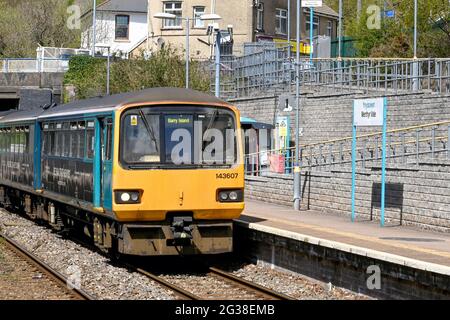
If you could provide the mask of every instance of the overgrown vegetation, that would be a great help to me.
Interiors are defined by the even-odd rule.
[[[166,48],[159,51],[146,60],[143,56],[127,60],[115,59],[111,62],[110,89],[111,94],[120,93],[155,87],[185,87],[185,62],[177,52],[170,48]],[[64,85],[73,85],[75,88],[76,99],[82,99],[97,96],[104,95],[106,91],[106,73],[107,63],[106,59],[98,58],[94,58],[87,56],[76,56],[71,59],[69,65],[69,71],[65,74]],[[190,71],[190,88],[205,92],[209,90],[209,77],[202,67],[199,62],[192,61]],[[65,102],[69,98],[65,96]]]
[[[357,0],[347,1],[343,0],[344,19],[344,34],[355,39],[359,57],[400,57],[409,58],[413,57],[414,5],[414,1],[374,0],[362,0],[362,9],[360,19],[357,18]],[[448,57],[450,50],[450,5],[448,0],[418,0],[418,57]],[[381,23],[381,28],[368,28],[367,21],[374,18],[374,12],[367,14],[367,9],[371,4],[379,7],[382,18]],[[395,11],[395,18],[383,18],[384,8]],[[326,0],[328,4],[337,11],[339,0]]]
[[[67,12],[67,7],[73,4],[75,0],[0,0],[0,57],[30,58],[36,56],[36,49],[38,45],[42,46],[61,47],[79,47],[81,34],[81,30],[70,30],[67,26],[67,20],[69,16]]]

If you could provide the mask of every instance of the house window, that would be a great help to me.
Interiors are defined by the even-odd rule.
[[[182,27],[182,18],[181,20],[182,14],[182,3],[180,2],[168,2],[164,3],[164,13],[168,13],[173,14],[178,18],[174,19],[165,19],[163,23],[165,29],[166,28],[178,28]]]
[[[194,7],[194,15],[193,13],[194,19],[194,28],[201,28],[205,27],[204,21],[202,19],[201,21],[201,16],[205,14],[205,7],[203,7],[197,6],[199,7]]]
[[[129,21],[130,17],[127,15],[116,15],[115,20],[115,38],[118,39],[128,39],[129,35]]]
[[[327,28],[327,36],[332,37],[332,25],[333,25],[332,21],[328,21]]]
[[[263,31],[264,29],[264,3],[260,2],[258,5],[257,10],[257,24],[256,29],[259,31]]]
[[[276,9],[276,25],[275,23],[276,29],[276,33],[279,34],[287,34],[287,14],[288,14],[287,10],[283,9]]]
[[[313,19],[313,36],[317,36],[318,35],[319,27],[319,17],[314,16]],[[310,31],[310,14],[306,15],[306,28],[307,36],[309,39]]]

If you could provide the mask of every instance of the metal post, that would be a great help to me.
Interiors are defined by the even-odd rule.
[[[93,58],[95,56],[95,52],[96,36],[96,0],[94,0],[93,3],[93,22],[92,39],[92,50],[91,54]]]
[[[338,51],[339,49],[338,57],[341,58],[342,44],[342,7],[342,0],[339,0],[339,20],[338,37]]]
[[[420,145],[420,130],[418,130],[420,129],[416,130],[416,164],[419,165],[419,161]]]
[[[416,61],[417,57],[417,26],[418,6],[418,1],[416,0],[414,2],[414,54],[413,71],[413,90],[418,92],[419,88],[419,81],[418,77],[419,69],[418,62]]]
[[[287,3],[288,9],[287,32],[288,52],[289,70],[288,75],[289,73],[289,87],[288,89],[290,94],[291,92],[292,70],[291,65],[291,51],[292,53],[291,46],[291,2],[292,1],[288,0],[288,5]]]
[[[357,19],[359,20],[361,16],[362,6],[362,2],[361,0],[357,0]]]
[[[352,190],[351,194],[352,210],[351,218],[352,222],[354,222],[356,217],[355,198],[356,180],[356,146],[357,142],[356,139],[356,135],[357,133],[355,124],[353,123],[352,128],[353,126],[352,135]]]
[[[295,137],[295,153],[294,176],[294,210],[300,210],[301,196],[301,169],[299,165],[299,137],[300,115],[300,72],[299,66],[300,62],[300,37],[301,1],[297,0],[297,8],[296,17],[297,15],[296,24],[297,22],[296,31],[296,91],[296,114]]]
[[[386,142],[387,120],[387,98],[385,98],[384,101],[384,106],[383,125],[382,148],[382,167],[381,190],[381,218],[380,216],[381,223],[381,227],[384,227],[385,223],[385,209],[386,177]]]
[[[417,25],[418,7],[418,1],[416,0],[414,0],[414,59],[417,59]]]
[[[215,96],[219,98],[220,96],[220,46],[221,36],[220,31],[217,31],[216,44],[216,57],[215,65],[216,63],[215,87]]]
[[[186,26],[187,30],[186,37],[186,81],[185,79],[186,84],[186,88],[189,89],[189,84],[190,74],[189,76],[190,68],[190,24],[190,18],[186,18]]]
[[[450,124],[448,127],[448,133],[447,148],[447,156],[450,161]]]
[[[106,95],[109,96],[110,94],[110,47],[107,48],[108,53],[107,60],[107,82]]]
[[[312,6],[310,9],[310,62],[312,65],[313,53],[313,34],[314,36],[313,27],[313,23],[314,9]]]

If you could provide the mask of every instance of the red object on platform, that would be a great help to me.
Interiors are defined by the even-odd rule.
[[[285,171],[285,157],[282,155],[271,155],[269,156],[270,164],[270,171],[274,173],[284,173]]]

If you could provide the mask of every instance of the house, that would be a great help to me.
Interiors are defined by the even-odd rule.
[[[190,18],[190,54],[193,59],[209,59],[213,53],[214,37],[206,35],[207,27],[211,22],[200,20],[201,15],[214,12],[223,18],[217,22],[225,37],[222,46],[229,48],[228,53],[239,55],[243,53],[243,43],[262,41],[279,41],[287,39],[288,11],[288,0],[162,0],[150,0],[149,5],[149,42],[146,37],[132,52],[136,53],[144,50],[156,50],[168,44],[184,52],[186,40],[186,18]],[[315,8],[313,27],[315,37],[322,34],[334,39],[337,34],[338,14],[333,10],[324,4],[321,8]],[[309,16],[309,8],[302,8],[301,31],[302,40],[308,42],[310,21]],[[296,0],[291,0],[290,14],[291,18],[291,37],[295,40],[296,24]],[[154,17],[154,15],[161,12],[173,14],[184,19],[168,20],[161,20]],[[228,35],[231,28],[233,33],[232,42]]]
[[[111,48],[111,52],[123,57],[128,57],[131,52],[135,50],[136,46],[146,40],[148,33],[148,0],[107,0],[102,3],[97,0],[96,14],[96,44],[105,44]],[[92,49],[93,19],[93,11],[92,8],[83,14],[82,19],[82,24],[81,49]],[[105,52],[101,48],[97,48],[98,51]]]

